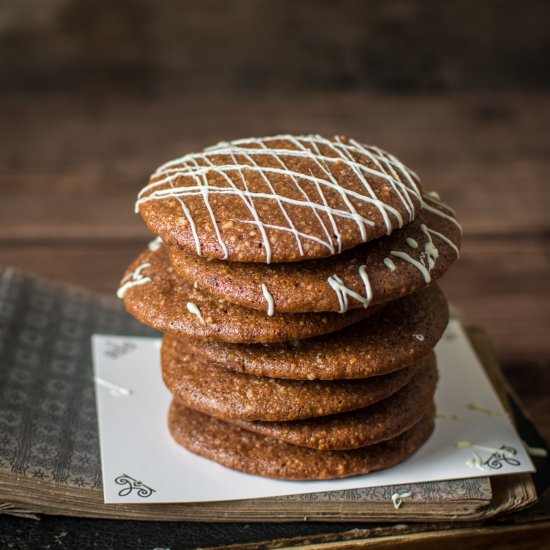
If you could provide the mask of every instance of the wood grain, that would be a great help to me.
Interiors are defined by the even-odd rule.
[[[122,90],[133,92],[205,93],[215,90],[268,93],[274,90],[300,91],[356,89],[371,90],[418,90],[527,89],[550,86],[550,74],[546,67],[549,44],[548,24],[550,7],[544,0],[525,0],[519,5],[511,0],[477,2],[426,0],[407,0],[384,2],[373,0],[306,0],[294,1],[226,0],[138,0],[48,0],[19,0],[4,3],[0,23],[0,59],[3,69],[0,89],[23,90],[35,89]]]

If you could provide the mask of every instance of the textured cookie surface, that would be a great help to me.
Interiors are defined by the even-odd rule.
[[[235,372],[215,364],[202,361],[193,356],[181,352],[175,339],[164,338],[161,357],[163,380],[173,395],[188,406],[206,413],[223,418],[235,418],[251,420],[289,420],[327,415],[356,409],[367,406],[390,396],[409,382],[418,370],[428,368],[430,358],[425,359],[415,366],[408,367],[387,375],[365,379],[334,381],[313,381],[291,380],[252,376]]]
[[[347,451],[321,451],[290,444],[242,429],[219,419],[201,413],[188,408],[174,400],[170,409],[168,422],[170,431],[175,441],[192,452],[215,461],[229,468],[253,474],[282,479],[307,480],[350,477],[389,467],[401,462],[416,452],[429,437],[434,427],[434,412],[433,408],[412,428],[395,438],[381,443]]]
[[[451,210],[427,194],[424,207],[413,222],[385,237],[354,248],[334,257],[298,263],[266,265],[216,261],[208,261],[195,255],[187,254],[179,248],[168,246],[172,264],[182,277],[210,293],[234,303],[266,312],[271,305],[275,312],[343,311],[389,301],[423,288],[443,275],[458,256],[461,238],[460,228]],[[266,291],[271,298],[266,301]]]
[[[330,256],[364,242],[380,237],[413,220],[422,204],[418,177],[393,156],[375,147],[365,146],[351,139],[336,137],[330,140],[319,136],[281,136],[243,139],[210,147],[201,152],[187,155],[164,164],[151,177],[149,184],[140,192],[136,206],[149,228],[166,242],[180,246],[190,254],[242,262],[288,262]]]
[[[448,307],[445,297],[438,287],[434,285],[426,289],[387,304],[382,311],[363,321],[331,335],[304,340],[267,345],[238,345],[209,342],[192,339],[179,342],[182,350],[192,352],[210,361],[217,362],[240,372],[261,376],[296,379],[323,380],[370,377],[385,374],[413,363],[427,355],[441,337],[448,321]]]
[[[346,450],[374,444],[396,437],[420,421],[432,403],[437,381],[437,372],[435,358],[432,354],[429,364],[417,371],[411,381],[393,395],[368,407],[345,413],[322,417],[284,422],[236,421],[231,422],[245,429],[297,445],[323,450]]]
[[[225,342],[273,342],[304,338],[327,333],[343,328],[374,313],[370,308],[350,311],[344,314],[333,313],[277,314],[270,316],[262,312],[229,303],[195,288],[178,277],[170,264],[164,246],[155,251],[145,250],[129,267],[121,283],[118,295],[124,299],[126,309],[140,321],[165,333]]]

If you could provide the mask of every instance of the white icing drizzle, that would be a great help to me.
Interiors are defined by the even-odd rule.
[[[343,313],[347,311],[349,306],[349,302],[348,297],[351,297],[362,303],[364,308],[368,307],[372,299],[372,289],[365,265],[361,265],[358,271],[365,287],[365,297],[347,287],[341,278],[335,274],[327,278],[327,282],[335,292],[339,303],[339,313]]]
[[[328,216],[331,223],[333,233],[336,237],[338,253],[342,251],[341,235],[338,229],[335,218],[331,212],[327,211]],[[323,172],[333,183],[337,183],[332,173],[329,169],[325,161],[320,160],[318,164],[320,165]],[[316,183],[316,190],[320,197],[323,204],[328,208],[328,202],[320,184]],[[356,213],[355,207],[350,202],[345,195],[341,194],[342,197],[346,205],[351,211]],[[298,145],[300,149],[307,151],[310,156],[313,155],[309,149],[292,137],[292,142],[296,145]],[[312,143],[311,146],[319,159],[321,155],[320,150],[316,143]],[[327,230],[327,240],[332,243],[330,235]],[[309,174],[313,175],[311,170]]]
[[[300,255],[303,256],[303,248],[301,240],[297,230],[293,222],[284,206],[280,196],[276,192],[271,182],[265,173],[250,154],[246,153],[242,153],[245,158],[254,166],[260,168],[260,175],[270,190],[273,197],[277,203],[282,213],[288,224],[289,229],[294,234]],[[274,157],[280,160],[276,154],[268,149],[264,142],[261,142],[261,147]],[[287,167],[283,162],[282,167],[284,171],[288,171],[291,175],[291,179],[296,182],[296,177]],[[235,158],[233,154],[231,158]],[[318,212],[314,211],[318,215]]]
[[[455,218],[430,204],[427,203],[426,200],[439,206],[443,206],[441,202],[437,200],[433,197],[425,194],[423,197],[425,199],[423,203],[423,207],[430,212],[443,218],[449,221],[455,225],[459,230],[462,235],[463,230],[461,225]],[[453,210],[445,205],[445,206],[450,212],[454,214]]]
[[[162,237],[156,237],[156,238],[149,242],[148,245],[148,249],[152,251],[156,251],[162,246],[163,242],[161,238]]]
[[[458,259],[460,256],[460,252],[458,247],[447,237],[441,233],[428,227],[421,223],[421,228],[424,227],[428,233],[428,234],[432,234],[438,237],[449,245],[454,251]],[[433,247],[433,242],[430,238],[430,243]],[[427,252],[430,253],[427,248],[426,249]],[[426,243],[426,248],[428,245]]]
[[[467,403],[467,408],[471,410],[484,413],[490,416],[505,416],[502,412],[485,407],[476,403],[469,403],[468,405]]]
[[[128,289],[134,286],[138,286],[152,281],[150,278],[142,274],[142,271],[147,268],[152,264],[149,263],[143,263],[136,267],[134,271],[130,276],[130,278],[119,287],[116,294],[119,299],[123,299]]]
[[[421,230],[428,240],[424,245],[424,250],[427,255],[429,260],[431,258],[435,266],[435,262],[439,257],[439,251],[435,246],[433,242],[429,228],[425,224],[421,224],[420,227]]]
[[[396,267],[393,261],[388,257],[384,258],[383,262],[392,272],[396,270]]]
[[[415,338],[419,341],[423,342],[425,338],[424,335],[420,334],[413,334],[414,338]]]
[[[321,154],[319,147],[317,143],[312,143],[312,146],[317,156],[320,160],[318,164],[331,183],[341,189],[340,194],[344,202],[352,214],[361,234],[362,239],[366,239],[366,231],[364,219],[360,217],[355,208],[343,190],[338,184],[334,176],[326,164],[326,159]],[[335,221],[332,225],[337,237],[337,241],[339,244],[339,250],[341,250],[341,236]],[[317,189],[321,189],[320,194],[324,205],[329,206],[325,196],[322,192],[322,188],[318,182],[316,182]],[[331,220],[334,220],[334,215],[330,213]],[[311,153],[307,156],[311,158]],[[311,171],[309,175],[313,175]]]
[[[447,419],[456,421],[460,420],[464,419],[455,414],[449,414],[439,410],[437,410],[436,413],[436,418]]]
[[[179,196],[175,196],[176,200],[178,201],[187,220],[190,226],[195,244],[196,251],[199,256],[201,255],[201,249],[200,240],[197,231],[196,226],[189,210],[184,202]],[[174,188],[172,180],[169,183],[171,188]],[[136,204],[136,212],[138,211]]]
[[[209,213],[212,224],[225,259],[229,254],[208,199],[213,195],[237,195],[250,212],[252,219],[238,221],[256,224],[261,233],[267,264],[271,262],[271,249],[266,228],[291,232],[295,238],[300,255],[304,255],[302,240],[309,239],[320,243],[334,253],[334,239],[339,253],[342,249],[341,237],[336,218],[352,219],[357,225],[363,241],[368,240],[367,227],[375,225],[373,221],[362,216],[357,211],[352,200],[369,203],[378,209],[384,221],[388,235],[394,228],[392,216],[401,228],[405,222],[398,210],[377,197],[367,177],[381,178],[389,184],[406,209],[410,222],[414,217],[414,199],[423,201],[415,180],[417,176],[393,156],[375,147],[364,146],[352,140],[345,144],[339,137],[333,142],[318,135],[299,136],[278,135],[265,138],[250,138],[220,143],[199,153],[189,154],[164,164],[151,176],[154,180],[141,190],[136,201],[136,212],[144,202],[174,198],[179,201],[193,235],[197,254],[202,255],[197,228],[184,201],[185,197],[201,195]],[[297,230],[286,205],[312,210],[325,236],[325,240]],[[254,199],[270,199],[276,202],[287,224],[285,227],[265,224],[261,219],[254,203]],[[336,180],[330,167],[339,162],[351,170],[366,192],[361,193],[342,187]],[[290,177],[301,198],[281,196],[277,193],[270,179],[271,175],[284,175]],[[285,162],[284,158],[305,158],[313,161],[322,175],[307,174],[295,171]],[[257,172],[270,192],[250,192],[245,177],[245,172]],[[338,192],[347,210],[330,207],[324,194],[324,189]],[[320,200],[314,202],[301,185],[304,180],[314,185]],[[258,163],[258,157],[266,155],[275,160],[278,166],[263,166]],[[228,186],[210,185],[208,175],[220,175]],[[182,177],[191,177],[195,184],[190,186],[177,186],[177,180]],[[295,148],[269,147],[272,141],[286,141]],[[226,155],[230,161],[216,166],[212,157]],[[373,163],[367,166],[357,161],[355,155],[365,157]],[[330,223],[330,230],[320,215],[321,211],[326,214]],[[321,153],[320,145],[330,152]],[[168,183],[170,188],[158,188]]]
[[[347,287],[346,287],[341,278],[334,274],[326,279],[329,285],[335,292],[339,303],[339,312],[344,313],[348,308],[348,296],[352,291]],[[357,297],[362,298],[359,294],[355,293]]]
[[[458,246],[450,239],[441,233],[430,228],[425,224],[420,224],[420,228],[427,240],[424,244],[424,251],[420,256],[420,261],[414,259],[408,253],[401,251],[391,251],[390,254],[400,258],[412,264],[421,272],[426,283],[431,283],[431,278],[430,273],[435,266],[439,255],[439,251],[432,239],[432,235],[440,239],[453,249],[458,259],[459,255]],[[429,206],[425,200],[422,207],[437,215],[454,220],[435,206]],[[415,240],[411,238],[406,238],[406,244],[415,249],[419,247],[419,243]],[[425,199],[435,201],[435,199],[424,194]],[[457,221],[457,226],[461,229]],[[438,205],[442,203],[437,202]]]
[[[104,379],[100,377],[93,377],[93,379],[97,384],[107,388],[111,391],[108,392],[115,397],[124,397],[132,395],[132,390],[123,387],[115,384]]]
[[[268,307],[267,313],[268,317],[273,315],[275,311],[274,306],[274,301],[272,296],[268,290],[265,284],[262,283],[261,288],[262,286],[262,291],[267,303]]]
[[[546,458],[548,457],[548,453],[546,449],[545,448],[535,447],[529,446],[526,442],[522,440],[522,442],[526,450],[530,456],[540,458]]]
[[[265,231],[265,228],[273,228],[282,231],[289,232],[293,231],[289,228],[263,223],[259,221],[247,220],[238,219],[237,221],[247,224],[252,224],[256,225]],[[333,251],[334,249],[332,245],[324,241],[320,238],[315,237],[311,235],[301,232],[297,232],[298,235],[306,239],[311,240],[325,246],[328,250]],[[269,252],[269,258],[271,258],[271,252]],[[266,250],[270,250],[269,246]]]
[[[394,256],[402,259],[410,263],[419,269],[423,276],[426,283],[431,283],[431,276],[429,270],[421,263],[413,258],[408,254],[404,252],[400,251],[393,251],[393,250],[389,253]]]
[[[369,196],[373,199],[383,218],[387,229],[387,234],[390,234],[393,228],[391,222],[385,209],[385,204],[379,201],[368,182],[361,171],[357,169],[356,165],[353,161],[353,157],[347,149],[343,148],[341,157],[350,159],[351,163],[348,165],[362,184]],[[339,146],[345,145],[339,136],[336,140]],[[397,216],[401,226],[404,223],[399,213]],[[337,150],[340,152],[339,147]]]
[[[376,147],[372,146],[370,148],[378,154],[378,157],[372,154],[366,149],[354,140],[350,140],[351,144],[357,146],[361,152],[371,159],[372,162],[377,166],[380,171],[385,171],[381,164],[382,163],[385,165],[394,178],[399,179],[400,178],[391,162],[399,161],[384,151]],[[408,194],[403,195],[400,189],[390,182],[394,190],[403,202],[408,211],[409,217],[413,216],[413,202]],[[404,172],[405,177],[413,189],[415,189],[418,193],[420,192],[416,184],[407,172]]]
[[[491,453],[491,454],[495,453],[508,454],[512,455],[513,453],[504,448],[499,449],[486,446],[482,445],[475,444],[468,441],[457,441],[457,447],[463,449],[471,448]]]
[[[373,296],[372,292],[372,288],[367,274],[365,265],[361,265],[359,268],[359,274],[364,284],[365,288],[365,299],[363,300],[363,304],[364,308],[367,308],[371,301]]]
[[[412,492],[408,491],[402,493],[396,492],[391,495],[391,499],[393,503],[395,509],[399,509],[403,503],[403,499],[412,497]]]
[[[191,302],[187,302],[186,306],[188,311],[199,318],[202,323],[204,323],[205,322],[202,316],[201,312],[199,308],[195,303]]]
[[[482,471],[487,471],[488,469],[484,466],[484,462],[482,458],[477,453],[473,452],[473,456],[466,461],[466,465],[470,467],[471,468],[476,468]]]

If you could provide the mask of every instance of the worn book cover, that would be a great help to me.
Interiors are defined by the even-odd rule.
[[[407,485],[406,490],[414,493],[414,499],[397,509],[391,497],[404,488],[395,486],[379,487],[240,501],[179,504],[104,504],[90,342],[93,333],[150,336],[159,335],[126,314],[119,300],[77,288],[36,279],[11,268],[0,269],[0,512],[27,515],[42,513],[126,519],[229,521],[233,520],[260,521],[338,520],[417,521],[472,520],[485,518],[523,508],[537,500],[530,474],[477,478]],[[470,337],[496,389],[505,402],[504,388],[497,365],[481,333],[469,331]]]

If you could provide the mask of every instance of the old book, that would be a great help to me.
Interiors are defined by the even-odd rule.
[[[53,514],[124,519],[230,521],[293,521],[305,519],[331,521],[431,521],[483,519],[523,508],[536,501],[536,493],[530,474],[414,484],[414,499],[397,510],[390,497],[400,488],[391,486],[227,502],[138,505],[104,504],[90,345],[90,336],[94,333],[151,336],[158,335],[126,314],[118,300],[73,287],[49,282],[31,277],[11,268],[0,269],[0,512],[22,515]],[[498,392],[505,402],[504,382],[482,331],[469,330],[469,334]]]

